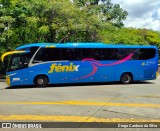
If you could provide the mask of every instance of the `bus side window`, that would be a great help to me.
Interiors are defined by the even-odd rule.
[[[151,59],[155,57],[156,51],[155,49],[140,49],[140,57],[139,55],[140,59],[140,60],[144,60]]]
[[[115,58],[117,58],[114,60],[122,60],[123,59],[132,53],[133,53],[133,55],[130,60],[134,60],[139,58],[136,57],[138,57],[137,53],[135,49],[125,48],[117,48],[116,50],[117,54]]]
[[[117,50],[115,49],[109,48],[105,48],[107,49],[102,49],[102,60],[117,60]]]
[[[61,48],[61,60],[69,60],[70,61],[81,60],[81,49],[79,48]]]
[[[96,48],[83,48],[82,51],[82,59],[87,58],[91,58],[97,60],[101,60],[101,49],[100,48],[94,49]]]
[[[40,49],[38,53],[36,55],[33,61],[33,63],[37,63],[51,61],[59,61],[60,59],[60,49],[58,48],[44,48]]]

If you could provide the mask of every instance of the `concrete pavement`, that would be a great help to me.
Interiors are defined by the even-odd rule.
[[[134,83],[129,85],[125,85],[118,83],[108,83],[94,84],[72,85],[62,85],[54,87],[41,88],[25,87],[8,88],[4,81],[0,83],[0,121],[45,121],[68,122],[130,122],[160,122],[160,93],[160,76],[158,79],[153,81],[139,82]]]

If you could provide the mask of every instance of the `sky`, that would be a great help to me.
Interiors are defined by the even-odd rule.
[[[125,27],[143,28],[151,29],[156,31],[160,31],[160,0],[112,0],[112,3],[117,4],[115,3],[120,4],[121,8],[127,11],[128,13],[127,19],[124,21]]]

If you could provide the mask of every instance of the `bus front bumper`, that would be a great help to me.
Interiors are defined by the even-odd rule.
[[[6,81],[8,86],[10,86],[10,76],[6,76]]]
[[[160,73],[156,72],[156,78],[160,75],[158,74]]]

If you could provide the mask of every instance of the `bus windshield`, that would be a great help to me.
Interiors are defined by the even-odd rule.
[[[12,55],[10,61],[9,68],[8,66],[8,71],[13,71],[28,67],[29,62],[32,56],[32,53],[28,52],[29,53],[16,54]]]
[[[28,65],[31,59],[38,48],[36,47],[32,47],[34,48],[24,49],[27,51],[23,53],[13,54],[12,53],[10,60],[7,70],[7,72],[13,71],[21,69],[28,67]]]

